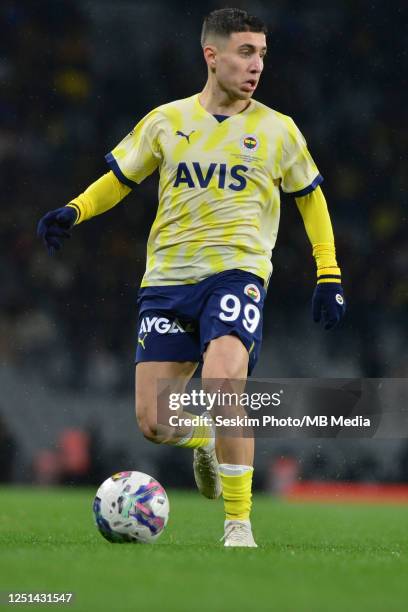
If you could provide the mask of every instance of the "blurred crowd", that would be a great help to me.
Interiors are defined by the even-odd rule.
[[[0,9],[0,174],[2,202],[0,209],[0,361],[46,376],[48,382],[61,386],[115,391],[129,385],[136,334],[136,291],[144,270],[146,238],[157,207],[157,179],[149,178],[114,210],[77,228],[63,252],[51,259],[35,234],[37,220],[47,211],[63,205],[106,171],[104,156],[145,113],[159,104],[199,92],[207,78],[199,42],[202,17],[223,3],[152,2],[148,3],[58,0],[3,0]],[[252,4],[250,10],[265,20],[270,29],[268,59],[256,99],[294,117],[307,139],[313,155],[325,179],[323,187],[331,211],[349,309],[342,331],[326,339],[328,355],[343,350],[357,356],[357,376],[407,376],[408,238],[406,228],[406,199],[408,176],[405,153],[407,128],[403,90],[407,69],[407,57],[403,42],[407,11],[401,3],[394,10],[389,3],[345,2],[281,2]],[[281,229],[273,261],[275,266],[265,324],[267,345],[273,333],[293,334],[293,319],[302,308],[308,308],[315,279],[311,250],[293,200],[284,197]],[[282,326],[274,330],[273,317],[278,312]],[[248,4],[237,1],[233,4],[248,9]]]

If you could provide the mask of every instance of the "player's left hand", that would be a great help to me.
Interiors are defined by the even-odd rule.
[[[334,328],[343,319],[346,309],[346,303],[344,297],[343,289],[341,283],[332,282],[327,283],[320,283],[316,285],[313,295],[312,302],[312,313],[314,322],[322,322],[326,330]]]

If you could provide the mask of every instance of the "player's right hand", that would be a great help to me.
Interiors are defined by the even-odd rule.
[[[37,236],[42,239],[50,255],[54,255],[56,251],[61,249],[64,239],[70,238],[69,230],[73,227],[77,218],[77,212],[73,207],[65,206],[49,212],[42,217],[39,222],[37,228]]]

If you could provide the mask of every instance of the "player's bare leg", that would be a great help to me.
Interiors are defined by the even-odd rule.
[[[218,458],[226,518],[224,526],[224,545],[228,547],[257,547],[252,535],[250,519],[254,447],[254,440],[252,436],[244,437],[244,431],[240,433],[239,428],[235,428],[234,432],[216,436],[216,453]],[[230,335],[211,340],[204,357],[203,376],[203,387],[206,392],[215,392],[226,387],[228,392],[242,393],[245,387],[248,365],[248,353],[240,339],[235,336]],[[245,412],[238,406],[222,406],[222,416],[244,416]]]
[[[136,417],[139,427],[146,438],[155,443],[174,444],[189,433],[190,427],[181,427],[175,428],[165,424],[158,423],[158,395],[159,381],[167,380],[171,381],[171,392],[178,393],[183,393],[189,381],[197,368],[197,363],[189,362],[141,362],[136,365],[135,376],[135,403]]]
[[[204,357],[204,364],[202,373],[203,387],[206,392],[217,392],[223,381],[233,381],[233,392],[240,394],[244,391],[247,377],[248,365],[248,352],[238,337],[230,335],[220,337],[210,342]],[[254,438],[217,434],[216,441],[217,456],[220,463],[240,464],[253,466],[254,453]],[[224,406],[224,414],[229,413],[233,416],[241,413],[240,407],[234,406],[230,407]],[[247,414],[242,410],[242,415]]]
[[[155,443],[162,443],[194,449],[194,460],[193,464],[196,483],[199,490],[206,498],[215,499],[221,495],[221,484],[214,446],[214,437],[210,426],[206,425],[179,427],[174,427],[158,422],[158,403],[161,399],[158,395],[158,381],[168,380],[172,388],[164,394],[164,401],[168,402],[169,393],[184,393],[186,386],[196,369],[197,364],[192,362],[141,362],[136,367],[136,415],[139,426],[145,437]],[[178,415],[193,416],[179,409]]]

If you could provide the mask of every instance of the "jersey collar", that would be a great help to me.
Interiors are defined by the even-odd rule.
[[[202,114],[210,117],[220,125],[219,123],[212,113],[208,112],[201,104],[199,100],[199,93],[193,96],[195,105],[198,111]],[[238,116],[238,117],[249,114],[254,109],[255,105],[255,100],[251,99],[249,105],[242,111],[233,115],[229,116],[229,119]]]

